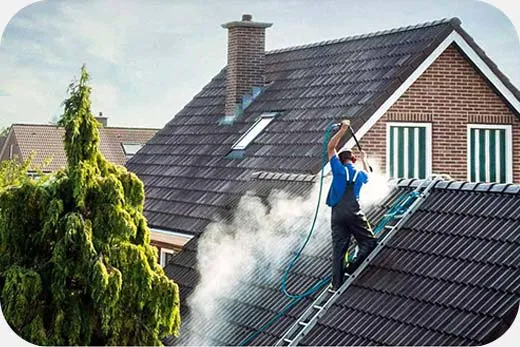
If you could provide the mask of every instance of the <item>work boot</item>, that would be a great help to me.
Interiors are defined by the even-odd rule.
[[[328,290],[334,292],[335,292],[340,288],[334,288],[333,284],[331,283],[333,282],[331,282],[328,287]]]

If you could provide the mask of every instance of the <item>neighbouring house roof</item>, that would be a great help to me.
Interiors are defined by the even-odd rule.
[[[520,185],[492,184],[475,184],[459,182],[439,182],[423,203],[404,224],[363,272],[320,319],[318,323],[302,341],[301,345],[483,345],[497,338],[509,327],[516,315],[520,298]],[[218,321],[185,325],[178,341],[172,338],[164,342],[182,344],[195,336],[216,345],[237,345],[278,313],[289,301],[280,290],[282,270],[268,280],[262,273],[262,264],[258,264],[258,269],[242,282],[232,296],[220,301],[223,307],[218,316]],[[291,291],[300,292],[330,272],[330,239],[318,238],[310,242],[320,242],[302,258],[291,274]],[[199,280],[196,261],[198,236],[165,267],[165,273],[179,285],[182,301],[183,323],[191,320],[186,300]],[[286,313],[281,319],[249,343],[252,345],[274,345],[312,301],[306,299]],[[418,181],[402,180],[384,200],[367,211],[368,218],[375,224],[398,197],[417,185]],[[328,233],[329,225],[318,225],[319,231]]]
[[[16,147],[13,153],[19,153],[21,160],[26,160],[34,153],[32,161],[32,168],[37,169],[43,167],[43,172],[51,172],[63,168],[66,164],[66,158],[63,141],[64,129],[53,125],[17,124],[13,124],[10,129],[9,138],[11,143]],[[106,127],[99,128],[100,142],[100,150],[107,159],[115,164],[124,165],[127,160],[122,144],[145,144],[157,131],[157,129],[133,128]],[[0,158],[7,158],[8,154],[2,152],[2,148],[0,146]],[[8,151],[8,148],[4,148],[3,152]]]
[[[241,195],[258,185],[252,181],[251,175],[258,171],[298,174],[316,174],[319,170],[324,130],[332,122],[349,116],[359,139],[385,111],[449,44],[466,47],[462,54],[471,53],[477,69],[481,69],[484,77],[494,78],[495,88],[508,104],[516,111],[520,94],[484,53],[462,29],[457,18],[373,33],[267,52],[265,62],[267,87],[245,110],[243,115],[230,125],[220,125],[224,115],[226,84],[226,68],[219,72],[168,124],[155,135],[141,151],[128,162],[127,167],[144,181],[146,193],[145,214],[150,225],[159,229],[194,234],[202,232],[209,222],[218,218],[227,218]],[[270,112],[279,112],[278,116],[237,156],[228,156],[233,146],[261,115]],[[280,180],[276,187],[284,189],[288,183]],[[346,145],[353,146],[349,138]]]
[[[1,159],[1,155],[2,149],[7,139],[7,135],[3,135],[5,136],[0,136],[0,157]]]

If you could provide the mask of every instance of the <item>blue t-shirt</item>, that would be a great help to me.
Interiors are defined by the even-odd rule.
[[[330,160],[331,170],[333,175],[333,179],[327,198],[326,202],[328,206],[333,207],[337,205],[345,193],[347,180],[347,169],[348,171],[349,181],[352,181],[356,171],[359,171],[354,185],[354,192],[357,200],[359,200],[359,196],[361,188],[364,184],[368,182],[368,175],[366,171],[362,170],[357,170],[354,165],[350,163],[343,165],[336,154]]]

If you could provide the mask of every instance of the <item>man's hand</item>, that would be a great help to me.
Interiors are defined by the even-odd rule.
[[[371,172],[371,169],[367,162],[367,153],[363,150],[361,150],[360,153],[360,157],[363,167],[363,169],[367,172]]]
[[[344,133],[345,131],[346,133],[350,125],[350,121],[348,120],[342,120],[341,123],[340,131]]]
[[[330,140],[327,146],[327,152],[329,161],[336,153],[336,148],[340,140],[345,134],[347,132],[350,125],[350,121],[348,120],[344,120],[342,121],[341,122],[341,126],[339,130]]]

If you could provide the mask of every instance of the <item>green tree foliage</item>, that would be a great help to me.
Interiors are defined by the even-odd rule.
[[[6,160],[0,162],[0,191],[7,188],[7,187],[19,185],[29,180],[28,175],[27,177],[28,170],[31,164],[31,158],[30,158],[24,162],[21,162],[16,159]]]
[[[157,263],[157,250],[149,244],[149,231],[143,214],[144,191],[141,181],[123,167],[111,164],[102,156],[98,148],[99,140],[98,125],[90,110],[88,75],[84,66],[80,80],[71,84],[60,123],[65,129],[65,148],[68,161],[67,168],[41,180],[30,180],[0,191],[0,295],[3,312],[9,324],[20,336],[33,343],[43,345],[159,345],[163,336],[178,335],[180,322],[178,286],[164,275],[162,268]]]

